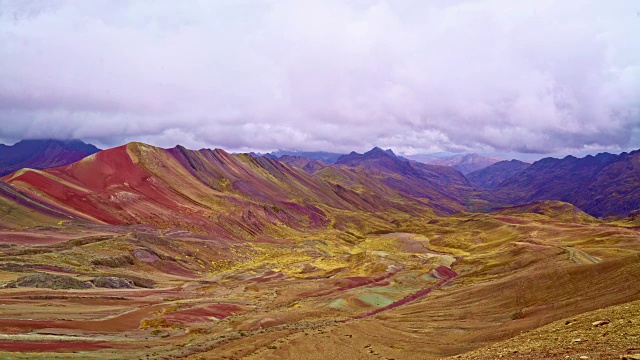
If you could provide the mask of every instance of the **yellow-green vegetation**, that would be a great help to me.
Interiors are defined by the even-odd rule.
[[[21,236],[31,235],[31,242],[65,232],[61,240],[36,246],[25,244],[0,247],[4,262],[0,275],[4,284],[31,273],[63,273],[86,283],[98,276],[132,280],[136,287],[129,289],[90,288],[82,290],[4,289],[0,301],[8,301],[2,315],[26,322],[30,318],[51,321],[45,325],[47,334],[91,334],[92,329],[101,328],[101,340],[113,347],[69,354],[69,358],[222,358],[226,357],[315,359],[324,356],[345,356],[364,360],[374,352],[385,358],[436,359],[453,355],[468,358],[542,358],[560,355],[602,357],[621,354],[637,342],[636,314],[630,311],[626,328],[619,321],[628,302],[639,300],[640,252],[638,231],[612,223],[592,222],[529,212],[476,214],[470,212],[441,217],[428,212],[415,217],[393,210],[371,215],[329,208],[332,223],[305,232],[286,227],[271,234],[254,235],[250,240],[222,239],[178,229],[116,230],[112,232],[66,223],[46,229],[30,229]],[[385,308],[421,292],[417,297],[394,308]],[[458,277],[444,281],[442,275],[453,270]],[[0,321],[0,332],[16,326]],[[591,322],[607,320],[609,324],[592,328]],[[609,352],[605,338],[616,339]],[[574,335],[584,341],[564,343]],[[614,310],[593,311],[615,305]],[[16,353],[0,351],[0,357]],[[517,335],[512,342],[501,342]]]

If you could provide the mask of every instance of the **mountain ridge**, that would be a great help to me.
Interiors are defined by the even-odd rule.
[[[62,209],[69,216],[94,222],[112,224],[147,224],[162,227],[183,227],[197,232],[214,233],[224,237],[250,237],[282,231],[281,225],[294,231],[327,226],[332,212],[341,211],[363,213],[365,217],[388,211],[415,214],[433,209],[450,213],[462,209],[461,200],[448,195],[433,185],[439,178],[425,180],[415,176],[398,184],[390,179],[395,175],[388,169],[378,169],[378,177],[367,178],[367,172],[343,169],[338,166],[330,169],[320,168],[316,177],[277,160],[266,157],[253,157],[247,154],[234,155],[220,149],[189,150],[181,146],[165,149],[135,142],[99,152],[69,165],[43,170],[23,169],[1,178],[15,189],[48,206]],[[424,199],[414,198],[410,189],[416,189]],[[411,166],[406,162],[397,160],[406,166]],[[383,151],[384,156],[392,156]]]
[[[613,215],[624,216],[640,206],[640,193],[637,186],[640,175],[640,166],[636,166],[640,159],[640,151],[636,150],[629,153],[624,152],[618,155],[611,154],[606,152],[580,158],[570,155],[560,159],[550,157],[538,160],[521,172],[515,174],[501,182],[495,189],[497,196],[512,204],[529,202],[539,200],[555,200],[564,201],[575,205],[591,215],[600,217]],[[614,181],[621,175],[626,181]],[[620,197],[620,193],[624,194],[624,198]]]
[[[413,212],[420,208],[446,213],[466,210],[471,211],[523,204],[541,200],[554,200],[568,202],[596,217],[623,216],[639,208],[640,151],[618,154],[601,153],[584,157],[545,158],[529,164],[515,160],[499,162],[465,176],[454,168],[442,165],[428,165],[396,155],[392,150],[375,147],[362,154],[354,152],[340,156],[333,165],[300,156],[283,155],[280,159],[248,154],[232,154],[220,149],[189,150],[180,145],[170,149],[164,149],[134,142],[123,146],[98,152],[73,163],[56,167],[57,157],[47,170],[24,168],[1,178],[25,194],[31,193],[48,208],[65,209],[65,202],[73,203],[66,215],[95,221],[116,222],[136,222],[136,214],[122,215],[121,210],[107,209],[109,204],[119,209],[118,201],[133,196],[126,186],[147,184],[136,178],[126,179],[125,173],[153,180],[169,176],[159,188],[146,187],[143,195],[157,203],[150,208],[172,207],[185,200],[174,199],[165,204],[161,202],[188,190],[191,183],[197,180],[198,198],[207,198],[209,192],[229,198],[229,204],[250,203],[254,206],[263,203],[279,208],[290,199],[312,199],[314,204],[350,211],[374,212],[384,208]],[[307,205],[292,211],[298,215],[284,221],[298,228],[315,213]],[[99,159],[108,159],[93,170],[81,170]],[[178,190],[172,185],[178,178],[185,182],[184,188]],[[201,205],[201,200],[193,200],[189,194],[181,194],[182,199],[192,199],[187,202]],[[162,222],[171,217],[166,212],[160,211]],[[108,192],[111,186],[120,187],[120,193]],[[279,217],[262,212],[262,217],[274,219]],[[92,203],[101,210],[86,208]],[[221,230],[211,225],[207,231]],[[106,194],[102,204],[97,199]],[[143,217],[151,215],[141,209]],[[296,217],[304,213],[306,220]],[[81,149],[85,143],[77,142]],[[121,152],[118,156],[107,155]]]

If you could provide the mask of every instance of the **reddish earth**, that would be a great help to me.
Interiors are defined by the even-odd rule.
[[[437,268],[433,270],[433,274],[437,277],[441,279],[448,280],[450,280],[458,276],[458,274],[450,268],[445,266],[438,266]]]
[[[78,341],[39,341],[35,342],[21,341],[0,341],[0,350],[14,352],[65,352],[88,351],[111,348],[115,347],[115,344],[102,341],[98,342]]]
[[[391,174],[387,174],[381,178],[371,176],[366,171],[337,167],[330,170],[345,184],[340,184],[315,176],[272,159],[230,154],[220,150],[191,151],[181,147],[163,149],[139,143],[130,144],[103,151],[70,165],[38,171],[20,171],[2,178],[12,188],[53,209],[59,209],[68,216],[115,225],[146,224],[163,228],[181,228],[200,233],[213,234],[223,238],[244,239],[283,233],[283,228],[306,232],[312,229],[322,229],[332,224],[340,228],[329,211],[366,211],[368,216],[379,217],[372,212],[384,212],[390,209],[411,214],[419,214],[425,211],[424,204],[405,193],[395,179],[393,187],[388,184]],[[410,187],[428,198],[426,192],[437,192],[436,197],[446,200],[437,207],[448,212],[461,207],[458,201],[446,194],[457,189],[440,190],[429,180],[412,177]],[[354,191],[348,187],[360,183],[365,184],[366,191]],[[438,175],[434,179],[445,181]]]
[[[0,217],[0,224],[20,231],[1,231],[0,250],[0,286],[28,273],[68,272],[82,281],[100,277],[137,278],[139,289],[37,290],[4,288],[0,294],[0,331],[9,334],[32,332],[71,336],[99,334],[117,349],[106,354],[116,358],[163,357],[275,359],[281,358],[422,359],[456,355],[581,312],[635,300],[639,295],[638,232],[622,228],[623,222],[602,222],[602,227],[580,225],[546,215],[465,213],[443,216],[465,208],[469,189],[463,177],[449,169],[424,168],[396,161],[379,151],[353,163],[318,169],[314,176],[274,160],[227,153],[221,150],[189,151],[180,147],[167,150],[136,143],[102,152],[71,165],[44,171],[19,172],[4,178],[10,185],[0,184],[0,210],[14,215]],[[76,218],[47,216],[24,222],[37,207],[21,206],[35,200],[48,204],[49,214],[60,209]],[[28,350],[59,342],[9,341],[0,351]],[[599,260],[596,264],[575,264],[563,248]],[[90,346],[93,342],[61,342],[47,348],[71,356],[65,346]],[[398,233],[382,241],[369,234]],[[425,286],[423,274],[431,268],[431,277]],[[25,195],[17,206],[9,200]],[[132,352],[119,351],[125,341]],[[452,264],[453,270],[438,264]]]
[[[58,180],[34,171],[27,171],[20,175],[8,177],[10,183],[21,183],[45,193],[67,207],[77,212],[111,224],[122,224],[128,222],[132,218],[125,209],[110,200],[113,196],[117,196],[118,191],[124,191],[135,196],[144,196],[155,205],[167,210],[180,211],[181,207],[170,198],[177,196],[163,182],[153,183],[151,174],[145,168],[134,162],[128,151],[129,146],[125,145],[95,154],[92,159],[85,160],[63,167],[46,170],[46,172],[62,180]]]
[[[259,275],[261,276],[252,277],[247,280],[252,281],[253,281],[261,283],[266,282],[277,280],[280,280],[286,278],[286,275],[280,272],[272,271],[271,270]]]
[[[42,329],[70,329],[81,330],[92,333],[108,333],[129,331],[138,329],[142,320],[149,317],[156,311],[160,310],[164,305],[160,304],[140,308],[120,315],[102,320],[77,320],[73,321],[57,320],[35,320],[13,319],[0,319],[0,332],[12,334],[30,332]]]
[[[318,290],[318,291],[301,294],[301,296],[306,297],[315,297],[328,295],[335,294],[356,288],[369,285],[375,284],[387,279],[391,277],[403,269],[398,268],[393,271],[384,274],[380,276],[374,278],[366,277],[349,277],[341,279],[334,283],[335,288],[327,290]]]
[[[153,263],[153,266],[164,273],[188,278],[196,278],[196,273],[183,267],[182,267],[174,262],[163,260],[158,260]]]
[[[236,313],[242,312],[242,309],[236,305],[232,304],[214,304],[203,307],[176,311],[171,313],[164,318],[171,321],[187,323],[210,322],[212,321],[212,317],[218,320],[223,319]]]

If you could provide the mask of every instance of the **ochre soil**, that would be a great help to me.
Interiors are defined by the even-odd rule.
[[[186,232],[148,228],[65,225],[0,233],[4,246],[0,247],[0,286],[19,277],[40,272],[70,276],[86,282],[98,275],[145,279],[134,289],[55,290],[38,288],[0,288],[0,358],[155,359],[436,359],[445,358],[482,359],[509,358],[595,359],[616,358],[623,354],[639,352],[640,234],[637,230],[604,223],[566,223],[536,214],[494,215],[488,214],[461,214],[432,220],[416,218],[399,223],[397,233],[344,238],[331,231],[317,232],[303,238],[265,238],[254,242],[225,240]],[[596,326],[591,323],[605,319],[608,324]]]

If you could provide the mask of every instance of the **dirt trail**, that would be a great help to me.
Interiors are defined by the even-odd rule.
[[[595,264],[600,262],[600,260],[592,256],[581,250],[571,247],[560,247],[564,250],[568,252],[570,260],[578,264]]]
[[[403,246],[405,251],[427,254],[437,256],[451,256],[451,254],[442,252],[435,251],[430,249],[430,245],[429,238],[419,234],[414,233],[396,232],[382,235],[381,237],[386,238],[394,238],[398,240]]]

